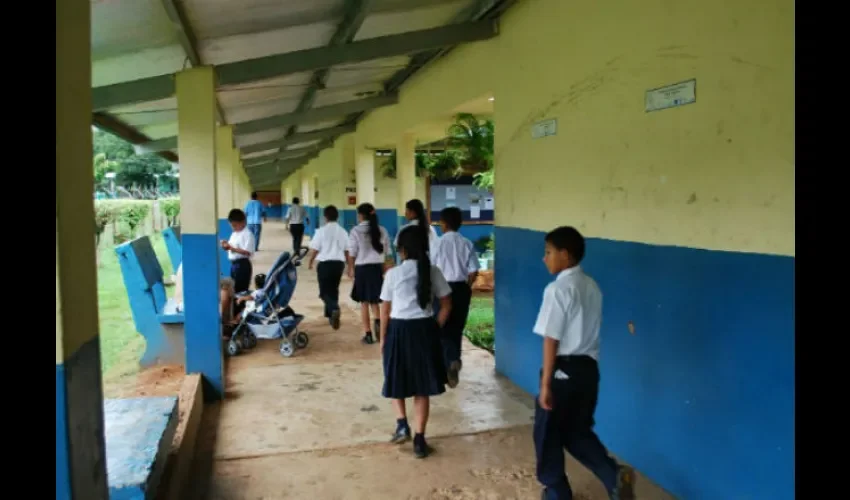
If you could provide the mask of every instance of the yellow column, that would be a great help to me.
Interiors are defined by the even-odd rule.
[[[216,154],[215,158],[216,168],[217,198],[218,226],[218,240],[228,240],[233,233],[227,218],[230,210],[234,208],[241,208],[233,194],[234,174],[232,149],[233,139],[233,126],[219,125],[216,128]],[[227,258],[227,252],[220,248],[219,253],[220,272],[222,277],[230,275],[230,264]]]
[[[369,203],[375,205],[375,169],[374,152],[359,144],[354,154],[355,166],[355,172],[357,195],[357,203]]]
[[[93,191],[91,109],[90,6],[88,0],[57,0],[56,7],[56,343],[56,499],[103,500],[108,499],[104,438],[102,385],[99,346]]]
[[[217,209],[215,91],[213,67],[197,67],[176,74],[178,110],[179,155],[181,166],[181,184],[183,267],[185,311],[186,365],[187,373],[201,373],[212,391],[205,391],[208,399],[219,399],[223,393],[223,362],[220,335],[221,325],[219,307],[219,255]]]
[[[405,204],[410,200],[416,198],[415,155],[415,136],[409,133],[402,136],[399,140],[396,147],[397,173],[397,186],[399,199],[398,210],[398,215],[402,218],[405,210]]]

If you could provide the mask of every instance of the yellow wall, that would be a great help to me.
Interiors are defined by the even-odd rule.
[[[375,156],[375,184],[377,191],[375,194],[375,203],[377,208],[388,209],[398,209],[399,200],[398,199],[397,179],[387,178],[381,174],[381,168],[387,157],[381,157]],[[427,205],[426,184],[424,179],[416,177],[416,196]]]
[[[519,2],[503,16],[497,39],[463,46],[418,74],[402,88],[400,104],[370,113],[357,128],[358,141],[373,146],[390,143],[404,131],[463,102],[493,91],[495,101],[498,225],[546,230],[560,224],[576,224],[587,236],[660,244],[787,255],[794,255],[794,4],[792,0],[762,0],[752,4],[693,0],[673,4],[660,0],[603,3],[587,1],[527,0]],[[644,111],[645,90],[696,77],[698,102],[687,106],[650,113]],[[545,118],[558,118],[558,135],[532,141],[529,125]]]

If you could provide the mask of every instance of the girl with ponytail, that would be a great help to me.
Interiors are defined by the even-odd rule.
[[[354,279],[351,295],[352,300],[361,304],[361,317],[365,333],[362,341],[366,344],[373,344],[373,330],[370,321],[370,308],[374,322],[374,331],[377,336],[380,332],[379,312],[380,294],[383,284],[383,273],[386,258],[385,254],[389,247],[389,237],[386,229],[380,226],[374,206],[367,202],[358,206],[357,211],[359,223],[350,233],[348,244],[348,275]]]
[[[405,206],[405,217],[409,222],[401,227],[395,238],[394,245],[398,249],[400,234],[404,231],[413,227],[418,228],[422,235],[425,246],[425,249],[429,256],[433,256],[439,243],[439,238],[435,230],[428,222],[423,202],[418,199],[410,199]]]
[[[413,449],[417,458],[424,458],[431,452],[424,438],[430,407],[430,396],[442,394],[448,381],[440,339],[440,331],[445,324],[451,311],[451,290],[440,270],[429,262],[426,237],[421,230],[409,229],[399,234],[398,250],[402,263],[388,271],[381,292],[381,333],[380,338],[385,378],[382,395],[392,400],[397,417],[397,427],[391,439],[392,443],[404,443],[412,437],[407,418],[405,399],[412,397],[414,401],[415,420],[414,424]],[[432,306],[435,300],[439,300],[440,310],[435,319]]]

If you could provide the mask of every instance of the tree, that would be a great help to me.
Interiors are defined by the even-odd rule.
[[[93,143],[95,178],[95,187],[103,186],[104,177],[107,172],[116,172],[115,185],[126,189],[135,186],[142,188],[154,188],[157,184],[157,175],[162,175],[171,171],[171,164],[160,156],[152,154],[137,155],[131,144],[118,137],[96,129],[93,133]]]

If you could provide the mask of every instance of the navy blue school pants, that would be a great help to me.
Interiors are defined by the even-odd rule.
[[[616,487],[618,465],[611,457],[593,430],[595,410],[598,398],[599,374],[597,361],[588,356],[559,356],[555,368],[568,375],[566,379],[553,378],[551,385],[553,407],[551,411],[544,410],[536,398],[533,436],[537,461],[537,479],[547,489],[544,498],[552,500],[571,500],[573,496],[565,471],[564,449],[568,452],[600,479],[610,496]]]
[[[254,252],[258,251],[260,240],[262,229],[262,223],[256,224],[248,224],[248,229],[253,235],[255,239],[255,247]]]
[[[461,282],[450,282],[452,307],[447,321],[441,331],[441,342],[446,366],[448,369],[453,361],[461,362],[461,350],[463,333],[469,312],[472,292],[471,288],[465,280]],[[435,317],[439,314],[439,299],[435,299],[434,311]]]
[[[334,310],[339,310],[339,287],[346,263],[339,261],[324,261],[318,263],[317,270],[317,279],[319,287],[319,295],[324,304],[324,317],[330,318]]]
[[[247,258],[240,258],[231,262],[231,269],[230,271],[231,277],[234,281],[234,292],[237,293],[249,291],[252,274],[252,266],[251,261]]]

